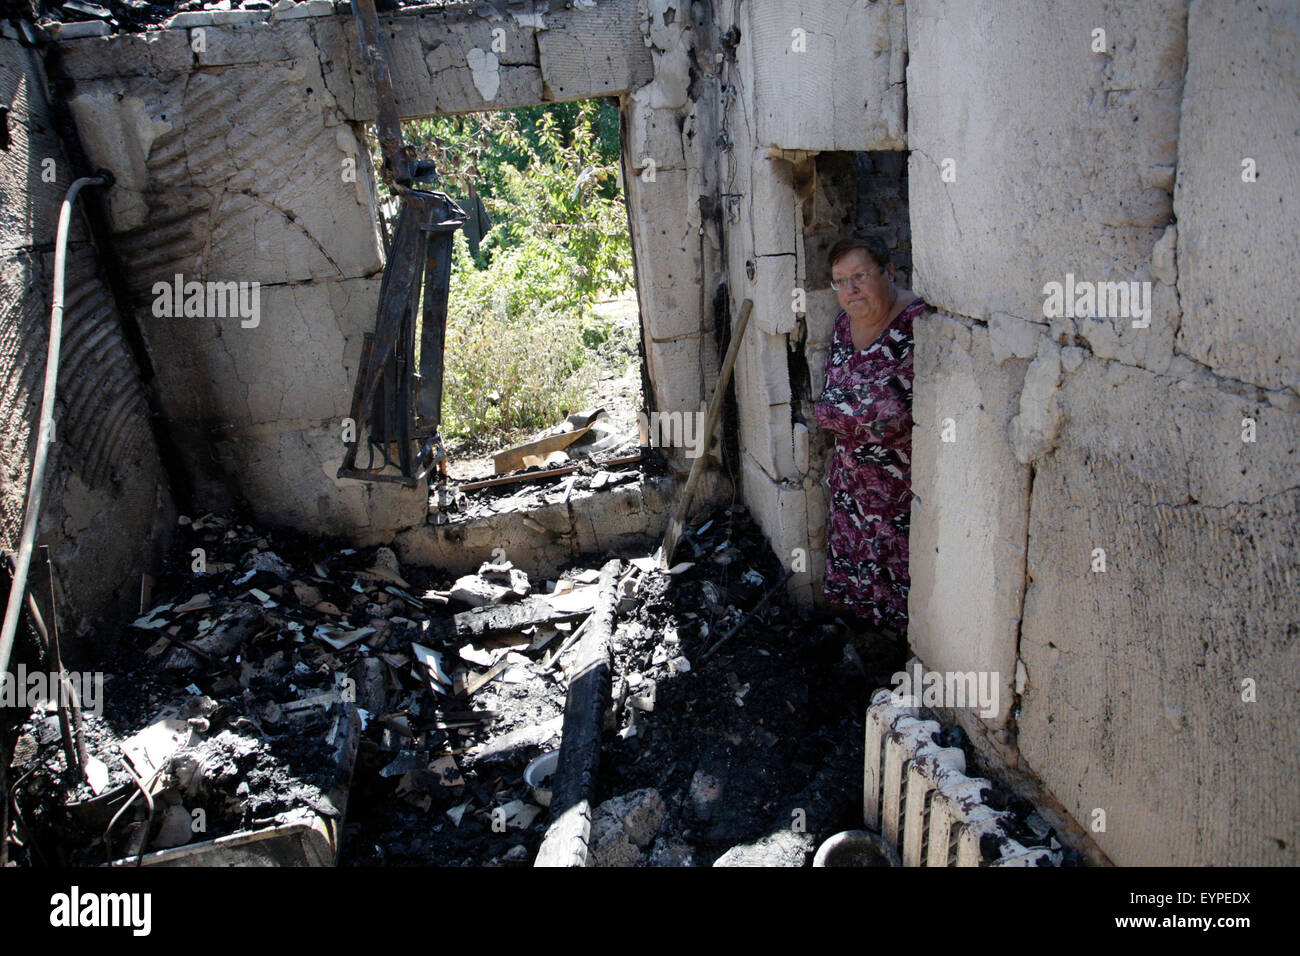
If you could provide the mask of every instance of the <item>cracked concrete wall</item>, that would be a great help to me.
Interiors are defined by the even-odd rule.
[[[1295,790],[1296,642],[1300,619],[1294,588],[1300,396],[1295,392],[1296,323],[1278,277],[1294,273],[1300,248],[1291,178],[1300,105],[1294,77],[1300,18],[1293,5],[1162,2],[1142,5],[1009,3],[990,8],[943,0],[908,0],[910,181],[916,288],[939,312],[918,323],[911,612],[913,649],[932,670],[997,670],[1012,702],[988,722],[958,711],[982,755],[1070,815],[1107,857],[1119,864],[1295,864],[1300,794]],[[1149,282],[1149,314],[1114,314],[1083,302],[1078,317],[1050,310],[1051,283]],[[1261,171],[1256,182],[1242,181],[1247,156]],[[956,424],[955,442],[942,441],[944,419]]]
[[[175,512],[149,421],[147,402],[121,330],[120,318],[99,273],[100,267],[81,213],[81,199],[71,224],[65,286],[65,311],[55,412],[55,443],[51,448],[36,544],[49,546],[55,567],[60,630],[65,638],[84,636],[98,619],[138,613],[139,574],[156,568],[174,525]],[[4,422],[0,464],[0,524],[6,549],[18,545],[43,394],[52,293],[54,242],[60,206],[74,176],[51,119],[44,72],[37,52],[18,44],[7,24],[0,26],[0,104],[8,108],[0,141],[0,414]],[[31,580],[45,582],[38,553]]]
[[[1027,361],[1012,360],[1000,365],[994,360],[987,326],[936,312],[926,314],[915,322],[915,371],[913,475],[909,641],[914,653],[931,667],[957,671],[991,671],[998,674],[999,709],[987,722],[1002,731],[1011,715],[1016,658],[1015,649],[1024,589],[1029,467],[1016,460],[1008,433],[1008,422],[1016,413]],[[948,428],[950,441],[934,440]],[[998,743],[1008,743],[1005,732],[998,736]]]
[[[896,150],[904,145],[903,65],[906,57],[904,7],[894,3],[803,2],[798,4],[754,0],[737,8],[736,22],[718,22],[724,38],[734,26],[734,50],[722,72],[722,100],[725,118],[719,162],[729,291],[734,303],[752,298],[755,312],[734,372],[741,444],[743,495],[780,559],[794,571],[790,591],[800,601],[820,601],[825,559],[826,496],[823,481],[827,445],[811,414],[822,385],[831,324],[838,309],[824,260],[824,235],[840,231],[839,194],[817,186],[817,151]],[[850,197],[848,219],[857,215]]]
[[[715,332],[714,295],[722,276],[721,249],[715,216],[717,185],[714,151],[718,124],[712,41],[702,4],[671,0],[650,0],[642,4],[642,44],[651,55],[652,77],[623,100],[625,194],[630,222],[651,407],[658,412],[695,414],[708,404],[716,387],[720,358]],[[682,449],[664,449],[678,470],[690,468]]]
[[[1251,388],[1236,393],[1189,362],[1178,361],[1166,376],[1112,361],[1087,361],[1065,379],[1060,393],[1065,421],[1058,448],[1038,466],[1030,501],[1028,566],[1033,580],[1026,597],[1020,650],[1028,680],[1020,702],[1019,747],[1023,759],[1052,789],[1077,819],[1090,826],[1097,810],[1104,811],[1106,830],[1092,835],[1115,863],[1144,865],[1295,864],[1297,832],[1295,721],[1299,680],[1294,560],[1300,543],[1300,491],[1295,482],[1300,420],[1294,410],[1272,406]],[[1253,445],[1241,441],[1241,418],[1257,419],[1260,439]],[[1254,703],[1242,699],[1244,680],[1258,687]],[[1097,548],[1105,550],[1105,573],[1092,570]],[[1117,427],[1115,410],[1128,409],[1124,427]]]
[[[158,368],[168,424],[187,459],[202,504],[216,509],[241,496],[263,520],[370,541],[424,523],[427,507],[423,492],[333,478],[343,454],[341,419],[347,414],[363,336],[373,328],[382,263],[366,157],[355,131],[376,112],[350,14],[316,3],[281,12],[185,13],[149,34],[61,42],[63,68],[72,81],[71,106],[90,156],[119,176],[110,209],[141,324]],[[381,19],[399,112],[407,117],[511,107],[605,95],[622,98],[627,134],[627,191],[653,409],[695,412],[712,393],[718,365],[711,301],[721,273],[712,198],[717,190],[709,157],[716,123],[708,82],[692,86],[691,75],[713,63],[696,32],[706,9],[680,0],[616,1],[578,5],[539,2],[408,9]],[[261,321],[159,315],[156,292],[177,275],[189,280],[258,283]]]
[[[340,422],[347,415],[363,337],[373,326],[382,258],[361,143],[324,79],[330,65],[315,41],[309,21],[166,30],[127,42],[153,52],[136,60],[139,76],[102,75],[123,59],[112,50],[116,40],[64,43],[63,67],[76,84],[69,101],[91,160],[114,171],[122,185],[113,192],[111,216],[134,304],[155,367],[162,407],[196,488],[196,508],[225,508],[241,497],[263,521],[369,540],[422,521],[427,504],[421,491],[335,479],[344,452]],[[242,283],[257,314],[177,315],[176,276],[182,281]]]

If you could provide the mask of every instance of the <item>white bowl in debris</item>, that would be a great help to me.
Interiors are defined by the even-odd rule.
[[[876,833],[866,830],[852,830],[836,834],[823,843],[816,853],[813,867],[895,867],[902,865],[895,849]]]
[[[544,753],[533,759],[527,766],[524,772],[524,781],[532,790],[536,802],[544,807],[549,807],[551,796],[550,782],[558,764],[559,750],[552,750]]]

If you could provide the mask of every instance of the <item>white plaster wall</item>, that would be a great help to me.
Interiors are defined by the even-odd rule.
[[[1007,433],[1007,423],[1014,414],[1026,362],[1012,359],[1000,365],[993,360],[987,328],[938,313],[928,313],[915,322],[915,388],[913,444],[913,500],[910,561],[909,644],[916,654],[932,668],[957,671],[990,671],[998,675],[999,711],[986,720],[992,726],[1004,726],[1012,713],[1017,640],[1024,587],[1026,521],[1028,516],[1029,468],[1016,460]]]
[[[1190,12],[1187,76],[1178,153],[1178,180],[1176,193],[1178,290],[1183,314],[1176,348],[1223,376],[1276,389],[1300,390],[1300,325],[1294,292],[1280,277],[1300,275],[1300,204],[1295,186],[1300,179],[1300,5],[1289,2],[1193,2]],[[1246,160],[1253,161],[1254,181],[1243,181]]]
[[[908,3],[908,105],[911,215],[923,227],[914,234],[915,289],[935,307],[988,322],[997,313],[1014,320],[1044,322],[1042,287],[1050,281],[1065,282],[1067,273],[1093,281],[1150,281],[1153,248],[1170,222],[1185,45],[1186,0],[1161,0],[1118,7],[1100,0],[1052,4],[1019,0],[990,5],[948,0],[914,0]],[[1177,320],[1175,297],[1170,292],[1155,302],[1150,329],[1139,330],[1120,320],[1060,320],[1058,337],[1080,336],[1096,354],[1163,371],[1169,363]],[[1104,52],[1092,52],[1094,29],[1105,29]],[[942,180],[947,160],[955,181]]]
[[[1294,128],[1296,20],[1289,5],[1165,4],[976,5],[941,0],[908,3],[911,205],[917,288],[932,305],[969,319],[969,335],[928,322],[918,342],[916,485],[921,501],[913,514],[913,645],[930,669],[996,669],[1021,661],[1013,710],[982,751],[1032,778],[1119,864],[1293,864],[1296,860],[1295,718],[1295,512],[1300,400],[1292,387],[1293,330],[1282,281],[1300,250],[1285,188],[1240,183],[1240,157],[1257,151],[1275,175],[1293,167],[1277,132]],[[1134,328],[1130,319],[1054,318],[1042,314],[1044,283],[1076,279],[1152,281],[1151,327]],[[944,407],[957,408],[959,457],[964,416],[975,413],[976,455],[956,461],[928,435]],[[1017,585],[1026,588],[1019,632],[1011,627]],[[1241,699],[1247,677],[1265,689],[1253,705]],[[1090,52],[1091,30],[1107,30],[1105,52]],[[945,492],[974,508],[925,502]],[[945,183],[939,172],[951,157],[956,179]],[[960,604],[969,616],[960,620],[944,610]],[[945,566],[944,550],[969,559]],[[1247,418],[1258,433],[1242,441]]]

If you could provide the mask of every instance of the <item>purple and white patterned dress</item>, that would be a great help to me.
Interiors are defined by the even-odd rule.
[[[860,351],[853,346],[849,317],[842,309],[836,317],[825,386],[814,413],[820,426],[836,435],[835,451],[828,464],[827,482],[830,492],[825,593],[829,601],[847,608],[876,626],[887,626],[906,634],[909,567],[910,482],[913,368],[913,319],[928,307],[919,298],[901,311],[873,344]]]

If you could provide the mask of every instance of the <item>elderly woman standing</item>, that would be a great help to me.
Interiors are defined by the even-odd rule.
[[[835,320],[825,386],[815,410],[818,423],[836,436],[835,450],[827,469],[830,498],[827,566],[823,585],[827,598],[876,626],[906,635],[909,574],[910,475],[913,365],[913,319],[927,307],[919,297],[894,283],[894,268],[883,243],[870,237],[839,240],[829,253],[832,281],[842,307]]]

